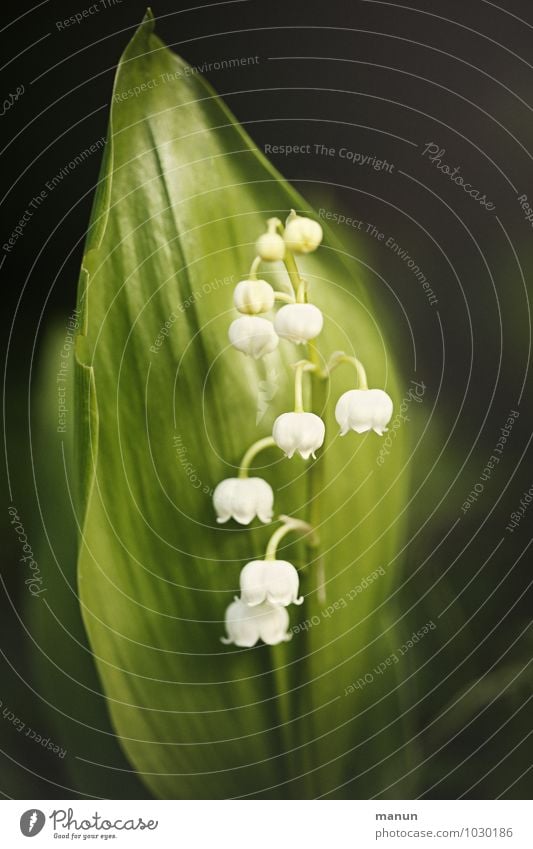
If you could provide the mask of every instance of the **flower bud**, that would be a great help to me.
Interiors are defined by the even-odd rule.
[[[263,261],[274,261],[283,260],[285,253],[285,242],[283,238],[280,234],[273,232],[268,232],[261,235],[256,242],[256,251]]]
[[[325,434],[325,425],[321,418],[313,413],[303,412],[292,412],[282,414],[276,418],[273,427],[273,438],[275,442],[290,459],[297,451],[303,459],[308,459],[310,455],[315,459],[315,451],[323,445]]]
[[[320,244],[323,237],[323,233],[321,225],[317,222],[309,218],[291,214],[287,220],[283,236],[287,248],[294,253],[299,254],[306,254],[315,250]]]
[[[256,359],[275,350],[279,343],[279,339],[270,320],[255,316],[242,316],[232,322],[228,331],[229,340],[236,349]]]
[[[213,501],[218,523],[223,523],[232,518],[240,524],[247,525],[257,516],[262,522],[268,523],[272,521],[274,494],[271,486],[263,479],[256,477],[250,478],[229,478],[222,481],[216,486],[213,495]]]
[[[393,403],[389,395],[381,389],[356,389],[345,392],[338,400],[335,411],[335,417],[341,428],[341,437],[351,429],[361,434],[371,429],[379,435],[387,431],[387,425],[392,415],[393,409]]]
[[[274,320],[274,327],[279,336],[297,344],[305,343],[319,335],[323,326],[323,317],[321,311],[315,306],[311,304],[285,304],[277,313]]]
[[[265,602],[253,607],[248,606],[240,599],[236,599],[226,608],[225,621],[228,637],[220,639],[225,645],[234,644],[240,647],[253,647],[260,638],[268,645],[275,645],[290,640],[292,635],[288,632],[289,616],[285,607]]]
[[[275,297],[274,288],[267,282],[260,279],[255,280],[243,280],[239,282],[235,288],[233,296],[234,305],[239,312],[251,315],[267,312],[273,308]]]
[[[255,606],[266,601],[284,606],[294,603],[300,605],[303,601],[303,597],[298,598],[299,579],[297,570],[292,564],[284,560],[259,560],[250,562],[242,569],[240,577],[241,600],[250,606]]]

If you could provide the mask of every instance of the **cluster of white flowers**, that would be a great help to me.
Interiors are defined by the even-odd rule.
[[[273,352],[282,338],[296,345],[307,345],[308,357],[294,364],[294,410],[282,413],[275,419],[271,436],[259,440],[247,450],[239,467],[239,477],[224,479],[214,490],[213,501],[219,524],[232,519],[246,526],[257,517],[262,523],[271,523],[273,516],[274,493],[270,485],[260,477],[248,477],[249,465],[260,451],[273,446],[279,447],[289,459],[298,454],[305,460],[316,459],[316,451],[323,446],[326,431],[324,421],[314,413],[303,409],[303,374],[307,373],[319,380],[328,379],[333,368],[346,361],[356,368],[358,387],[345,392],[337,401],[335,415],[342,437],[350,430],[360,433],[372,430],[379,435],[385,433],[393,411],[392,399],[382,389],[368,389],[365,369],[359,360],[342,352],[334,352],[325,368],[321,368],[313,342],[323,330],[323,313],[309,301],[306,281],[301,278],[294,258],[295,254],[307,254],[317,249],[322,240],[322,228],[317,222],[291,211],[284,226],[278,218],[267,220],[267,229],[256,242],[257,254],[247,278],[240,281],[234,290],[233,303],[241,315],[231,323],[228,333],[231,345],[244,354],[258,359]],[[250,648],[260,640],[271,646],[290,639],[287,605],[301,603],[298,572],[290,562],[276,558],[276,549],[283,536],[292,531],[313,534],[313,528],[304,521],[280,515],[280,525],[267,544],[265,559],[251,561],[243,567],[240,577],[240,594],[227,608],[225,620],[228,637],[222,642]],[[258,278],[257,272],[261,263],[284,261],[294,292],[277,291],[265,280]],[[272,316],[277,300],[284,303]]]
[[[297,215],[293,211],[288,219],[282,236],[277,230],[282,227],[278,218],[271,218],[267,223],[267,232],[260,236],[256,244],[257,255],[248,278],[239,282],[234,291],[234,305],[242,315],[232,322],[228,332],[230,343],[242,353],[257,359],[275,350],[281,338],[300,344],[306,343],[320,334],[323,324],[323,315],[317,307],[301,300],[295,303],[295,297],[284,292],[276,292],[268,282],[257,278],[257,266],[262,261],[283,261],[289,253],[307,253],[317,248],[322,238],[322,228],[318,223]],[[275,300],[289,301],[277,313],[273,321],[260,316],[273,310]]]

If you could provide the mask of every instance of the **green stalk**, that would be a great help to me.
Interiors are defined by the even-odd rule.
[[[261,451],[273,446],[276,444],[273,438],[270,436],[261,439],[252,444],[248,449],[244,455],[239,466],[238,477],[242,479],[248,477],[250,466],[253,460]]]
[[[283,537],[292,532],[300,532],[304,534],[313,534],[313,528],[307,522],[280,514],[279,519],[282,523],[280,527],[273,533],[267,545],[265,556],[265,560],[272,560],[276,559],[277,548]]]
[[[309,567],[309,583],[312,589],[316,589],[318,604],[325,603],[325,578],[324,561],[320,551],[320,535],[319,528],[321,519],[319,494],[324,487],[325,461],[325,453],[323,448],[318,455],[318,459],[311,464],[307,471],[307,521],[315,530],[315,534],[306,540],[305,549],[305,561]],[[302,766],[304,774],[302,778],[305,798],[316,798],[318,791],[316,784],[315,760],[313,756],[313,744],[305,741],[302,733],[306,726],[309,730],[309,737],[312,741],[316,737],[313,708],[310,697],[311,689],[306,686],[308,679],[306,664],[302,659],[299,666],[299,676],[297,696],[297,703],[300,707],[299,714],[307,713],[307,722],[302,724],[299,739]],[[315,368],[311,372],[311,395],[309,409],[317,415],[323,415],[326,401],[329,375],[322,374],[320,370],[320,358],[314,341],[309,341],[308,346],[308,358]],[[304,629],[299,634],[300,658],[310,656],[311,650],[309,631]]]
[[[283,645],[270,646],[271,668],[275,687],[275,691],[279,694],[276,700],[277,708],[278,734],[280,751],[284,753],[282,760],[286,765],[287,777],[290,781],[289,788],[291,795],[294,788],[294,780],[296,776],[295,763],[295,754],[289,751],[294,748],[296,735],[292,731],[294,724],[294,712],[291,707],[293,701],[290,693],[293,683],[290,679],[287,665],[288,661]]]
[[[289,250],[286,250],[284,259],[284,263],[296,296],[297,302],[303,302],[305,299],[305,282],[301,277],[293,255]]]
[[[303,389],[302,385],[303,371],[308,370],[311,374],[311,387],[310,410],[318,415],[323,414],[327,393],[329,370],[322,371],[320,357],[314,341],[309,341],[308,346],[308,360],[311,365],[296,364],[295,385],[295,408],[297,412],[303,410]],[[320,503],[319,496],[324,484],[324,451],[321,451],[317,460],[313,462],[307,471],[308,524],[315,529],[320,525]],[[307,539],[305,547],[305,562],[310,566],[309,577],[316,588],[318,603],[325,603],[325,575],[324,562],[319,552],[319,542],[316,532]],[[300,762],[304,773],[302,780],[306,798],[315,798],[317,793],[312,746],[302,738],[303,723],[301,723],[299,737],[301,756]],[[298,679],[295,683],[296,691],[295,706],[299,707],[298,714],[307,713],[311,740],[315,737],[313,715],[308,710],[314,706],[302,698],[308,679],[304,662],[301,658],[298,669]],[[307,287],[299,272],[293,255],[290,251],[286,251],[284,263],[298,302],[303,303],[307,301]],[[310,655],[308,631],[303,630],[299,637],[300,658]]]
[[[334,369],[339,365],[343,363],[347,363],[351,365],[355,368],[357,376],[357,385],[359,389],[368,390],[368,384],[366,372],[364,367],[360,360],[354,356],[346,355],[343,351],[338,351],[333,354],[326,366],[322,371],[321,374],[325,377],[329,376]]]

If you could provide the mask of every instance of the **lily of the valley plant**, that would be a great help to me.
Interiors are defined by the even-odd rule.
[[[393,411],[392,399],[382,389],[369,389],[365,370],[360,360],[337,350],[327,359],[320,356],[315,340],[320,335],[324,320],[322,313],[311,301],[307,283],[299,274],[295,255],[316,251],[322,240],[322,228],[317,222],[291,211],[284,227],[278,218],[268,219],[266,232],[256,242],[257,255],[252,263],[248,278],[239,282],[234,291],[234,305],[241,315],[232,322],[228,332],[230,343],[244,354],[258,359],[274,351],[282,340],[306,347],[306,356],[294,363],[294,410],[283,412],[275,419],[271,435],[258,440],[245,453],[240,464],[238,477],[225,479],[217,485],[212,498],[219,523],[232,519],[246,526],[256,517],[263,523],[271,523],[273,516],[274,492],[266,480],[249,476],[250,466],[258,453],[275,445],[290,459],[297,453],[305,460],[315,458],[325,439],[325,425],[320,416],[304,409],[303,381],[305,375],[327,381],[334,368],[345,362],[355,367],[357,387],[346,391],[336,402],[335,415],[342,436],[352,430],[359,434],[372,430],[379,435],[385,433]],[[293,532],[305,534],[315,547],[318,543],[314,528],[302,520],[283,515],[278,517],[280,524],[267,543],[264,559],[250,562],[243,567],[240,578],[240,594],[227,608],[225,619],[228,637],[222,642],[250,648],[260,639],[271,646],[290,639],[288,605],[303,603],[303,597],[299,595],[299,575],[293,564],[276,558],[277,547],[286,534]],[[284,261],[293,292],[277,291],[266,281],[257,277],[261,262]],[[277,301],[283,304],[270,318]]]

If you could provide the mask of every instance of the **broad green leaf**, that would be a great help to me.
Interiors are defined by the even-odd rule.
[[[328,400],[328,443],[316,465],[286,460],[273,448],[259,458],[257,466],[276,489],[276,512],[306,517],[310,509],[321,538],[321,558],[291,538],[281,554],[303,568],[304,606],[290,609],[293,628],[308,620],[314,624],[285,645],[244,650],[221,646],[224,609],[237,591],[239,570],[246,561],[261,556],[272,528],[216,525],[209,491],[234,470],[248,445],[270,432],[275,416],[293,407],[290,364],[302,356],[289,342],[258,363],[228,347],[227,328],[234,317],[231,288],[249,269],[256,239],[268,217],[310,208],[260,153],[212,89],[154,35],[152,17],[148,14],[120,61],[115,82],[106,155],[88,237],[79,292],[84,331],[77,341],[81,540],[78,567],[83,616],[117,733],[133,768],[159,797],[237,797],[366,796],[382,791],[407,768],[396,673],[374,676],[373,684],[345,696],[345,688],[385,659],[402,639],[395,629],[393,590],[398,570],[406,507],[405,436],[400,433],[385,464],[375,462],[381,444],[376,434],[340,437],[332,414],[337,396],[354,385],[350,371],[335,372],[329,397],[311,399],[318,412]],[[404,388],[395,374],[393,350],[385,343],[382,315],[371,305],[356,260],[327,234],[323,247],[300,262],[314,301],[327,318],[319,347],[324,356],[339,349],[355,352],[365,361],[372,386],[385,386],[398,404]],[[263,271],[280,288],[286,284],[282,267]],[[326,601],[316,592],[322,567],[326,577]],[[360,582],[378,568],[382,573],[359,592]],[[390,795],[408,791],[400,782]]]
[[[36,598],[25,589],[28,630],[26,645],[30,658],[30,677],[32,689],[25,688],[25,716],[30,717],[36,732],[60,748],[59,752],[45,750],[43,758],[51,779],[41,793],[62,798],[66,795],[77,794],[81,797],[136,798],[147,794],[135,775],[125,775],[117,770],[127,770],[128,766],[111,727],[106,704],[81,619],[76,583],[77,530],[73,508],[72,415],[74,352],[72,342],[76,318],[74,313],[61,324],[56,324],[49,330],[42,348],[36,391],[32,401],[34,421],[32,448],[33,482],[29,490],[38,502],[31,505],[35,520],[31,536],[34,540],[44,591]],[[114,769],[103,771],[91,764],[104,758]],[[62,402],[67,412],[58,419],[58,400]]]

